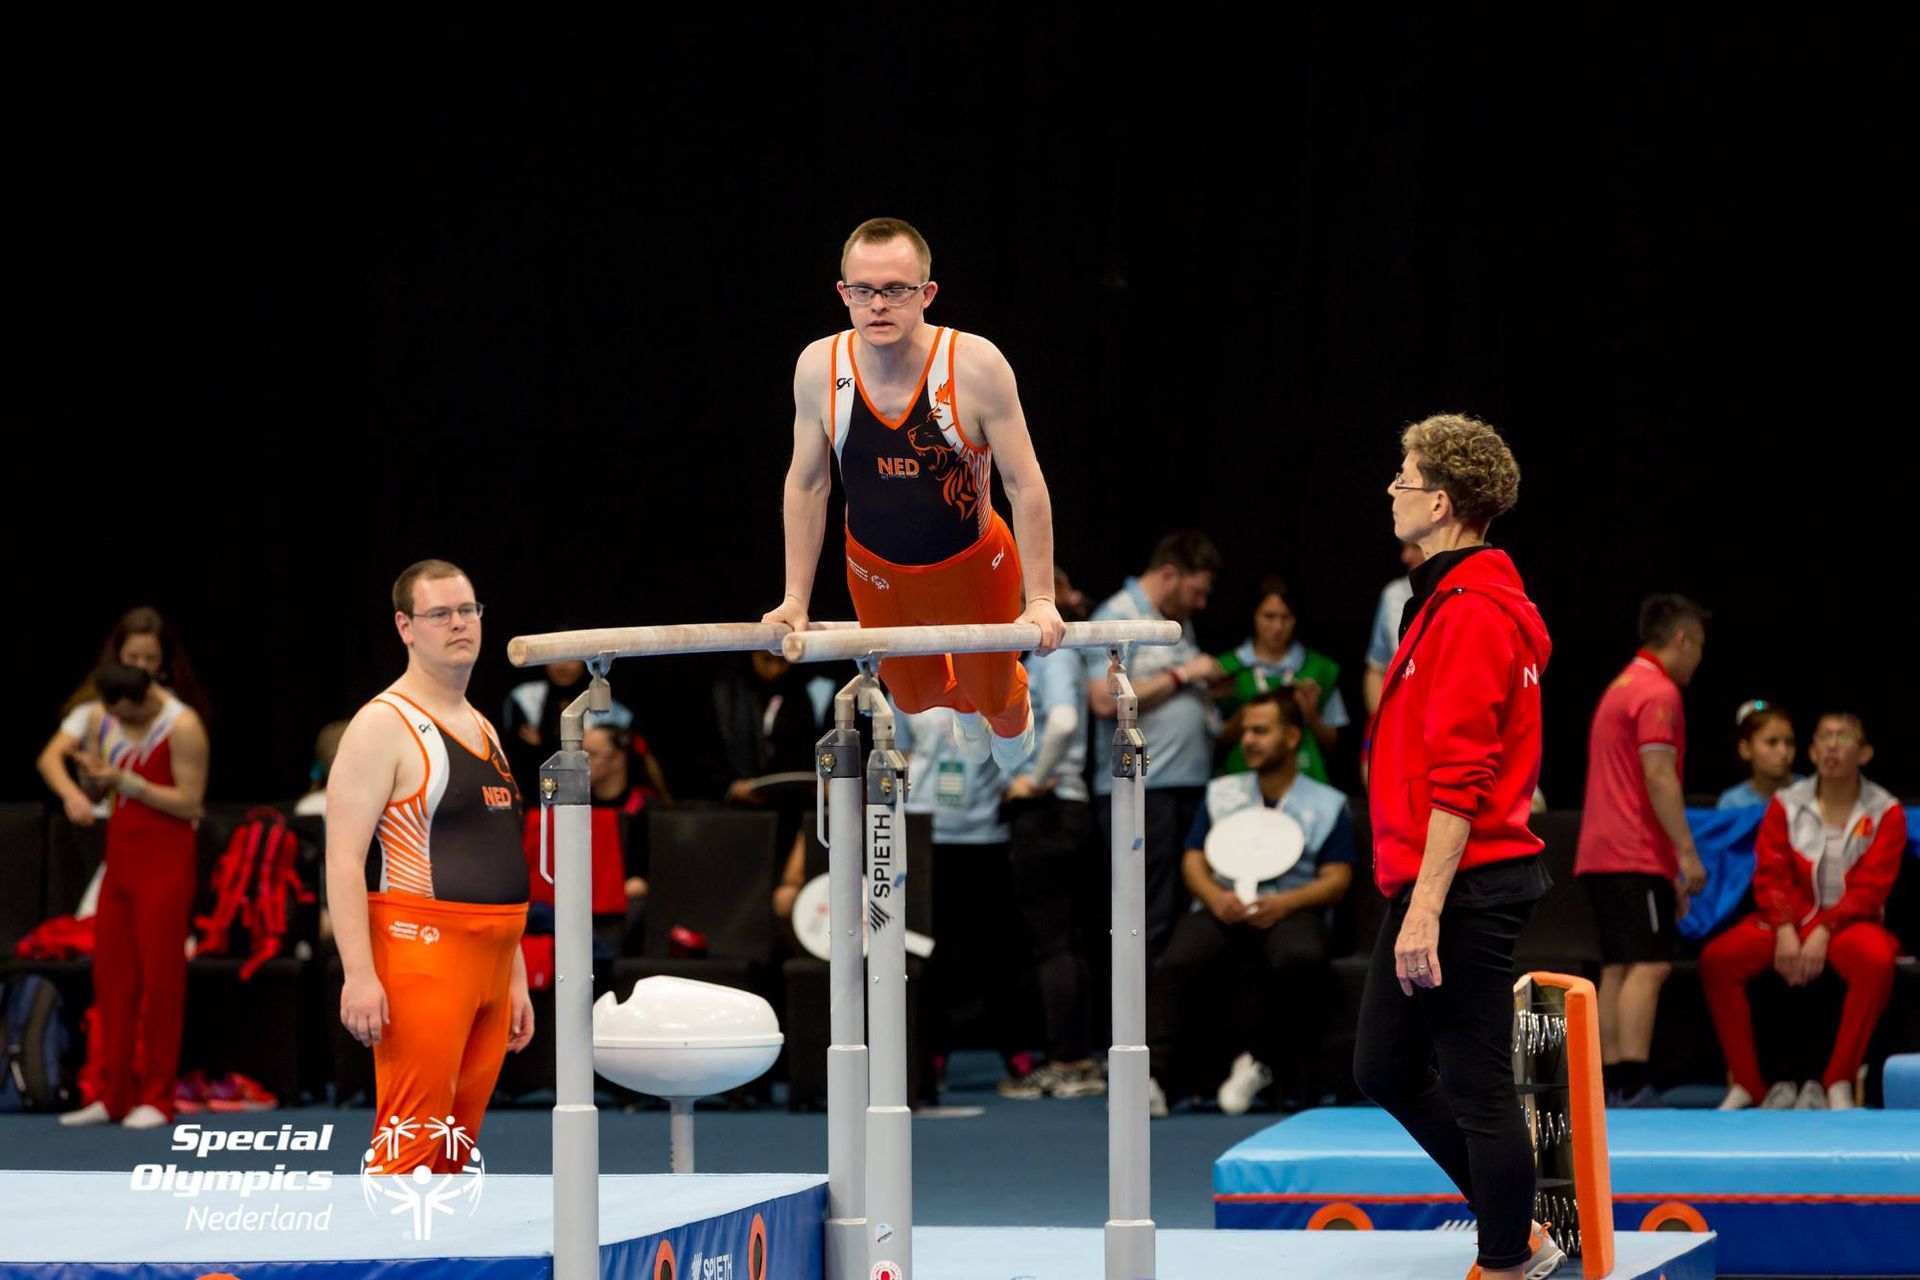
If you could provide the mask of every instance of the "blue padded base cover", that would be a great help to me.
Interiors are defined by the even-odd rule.
[[[1615,1230],[1637,1230],[1656,1207],[1672,1201],[1688,1205],[1719,1235],[1718,1266],[1732,1274],[1876,1275],[1911,1272],[1920,1249],[1920,1112],[1861,1110],[1843,1112],[1804,1112],[1637,1110],[1607,1112]],[[1380,1228],[1429,1228],[1471,1217],[1463,1198],[1390,1116],[1374,1108],[1334,1108],[1303,1112],[1242,1141],[1215,1162],[1216,1226],[1240,1228],[1300,1228],[1324,1204],[1354,1203]]]

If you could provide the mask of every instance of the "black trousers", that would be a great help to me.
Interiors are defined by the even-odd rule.
[[[1247,1051],[1282,1078],[1293,1069],[1295,1056],[1285,1046],[1314,1043],[1324,1018],[1333,977],[1326,956],[1326,930],[1320,911],[1293,913],[1264,931],[1245,924],[1225,925],[1207,911],[1198,909],[1180,918],[1160,964],[1149,976],[1147,1027],[1151,1069],[1170,1099],[1206,1091],[1220,1082],[1232,1057]]]
[[[1479,1223],[1479,1262],[1484,1268],[1511,1267],[1527,1261],[1536,1175],[1533,1154],[1514,1086],[1512,1056],[1514,942],[1532,911],[1532,902],[1479,907],[1447,906],[1441,914],[1438,949],[1442,986],[1403,994],[1394,973],[1394,947],[1406,913],[1408,894],[1403,893],[1391,905],[1375,945],[1362,999],[1356,1038],[1354,1070],[1358,1088],[1395,1117],[1466,1197]]]
[[[1076,1062],[1091,1056],[1091,983],[1076,911],[1089,877],[1106,882],[1108,861],[1104,850],[1094,850],[1090,805],[1082,801],[1066,801],[1046,796],[1009,805],[1013,886],[1042,1010],[1047,1054],[1055,1062]]]
[[[1144,844],[1146,891],[1146,960],[1149,976],[1160,961],[1179,919],[1189,908],[1191,898],[1179,873],[1188,835],[1205,795],[1204,786],[1151,788],[1146,791]],[[1111,796],[1095,795],[1092,801],[1099,832],[1099,849],[1110,860],[1112,829]]]

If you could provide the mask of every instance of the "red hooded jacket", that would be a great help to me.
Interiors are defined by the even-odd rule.
[[[1541,762],[1541,680],[1551,651],[1551,640],[1508,555],[1489,548],[1464,557],[1444,575],[1408,629],[1393,657],[1370,734],[1369,795],[1377,886],[1389,897],[1416,880],[1422,865],[1431,810],[1439,807],[1469,820],[1471,826],[1460,870],[1537,853],[1544,845],[1527,827]]]
[[[1906,848],[1907,826],[1904,809],[1887,790],[1861,777],[1860,794],[1847,820],[1846,837],[1839,855],[1845,868],[1844,892],[1837,904],[1820,908],[1815,875],[1825,846],[1825,823],[1818,796],[1817,774],[1781,790],[1771,798],[1756,838],[1753,892],[1760,919],[1774,929],[1791,923],[1800,933],[1824,925],[1834,934],[1858,921],[1880,922]]]

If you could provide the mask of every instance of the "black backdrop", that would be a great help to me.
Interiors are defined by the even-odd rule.
[[[213,694],[216,799],[298,791],[314,733],[399,671],[384,591],[405,562],[436,554],[468,566],[491,610],[475,701],[492,711],[511,681],[503,641],[526,629],[754,617],[780,593],[779,507],[795,353],[844,319],[830,290],[844,233],[878,212],[916,221],[935,247],[936,320],[990,335],[1011,357],[1054,496],[1059,557],[1091,593],[1110,592],[1168,528],[1208,528],[1230,557],[1202,638],[1221,648],[1245,635],[1253,581],[1279,570],[1299,587],[1305,639],[1357,670],[1375,592],[1396,571],[1383,491],[1401,423],[1447,407],[1480,413],[1507,432],[1525,473],[1519,510],[1496,526],[1553,629],[1545,787],[1556,803],[1578,804],[1590,704],[1633,647],[1634,603],[1648,590],[1687,590],[1716,609],[1706,663],[1691,694],[1695,790],[1732,781],[1732,708],[1762,694],[1801,713],[1844,703],[1867,713],[1890,785],[1920,792],[1919,693],[1905,668],[1914,281],[1912,17],[1640,20],[1562,12],[1386,20],[1336,32],[1196,9],[1156,15],[978,8],[922,15],[675,16],[601,27],[531,11],[491,24],[315,16],[41,16],[21,36],[18,270],[29,392],[10,426],[11,617],[2,643],[19,688],[4,727],[0,796],[36,795],[29,760],[120,609],[151,601],[178,623]],[[616,680],[671,770],[685,776],[709,663],[625,663]],[[815,614],[845,612],[830,537]]]

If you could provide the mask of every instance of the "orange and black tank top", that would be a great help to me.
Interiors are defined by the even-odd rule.
[[[479,737],[479,755],[412,700],[390,690],[373,700],[392,709],[403,720],[425,764],[423,783],[413,795],[389,804],[378,821],[375,854],[368,862],[368,890],[462,903],[519,904],[529,900],[530,879],[522,842],[522,798],[493,727],[475,711],[465,732]]]
[[[899,565],[933,565],[974,547],[991,529],[991,455],[984,442],[970,441],[960,424],[954,373],[955,330],[939,328],[916,391],[903,415],[893,422],[879,416],[860,379],[852,330],[833,339],[829,398],[832,444],[839,462],[846,502],[847,533],[854,541],[878,557]]]

